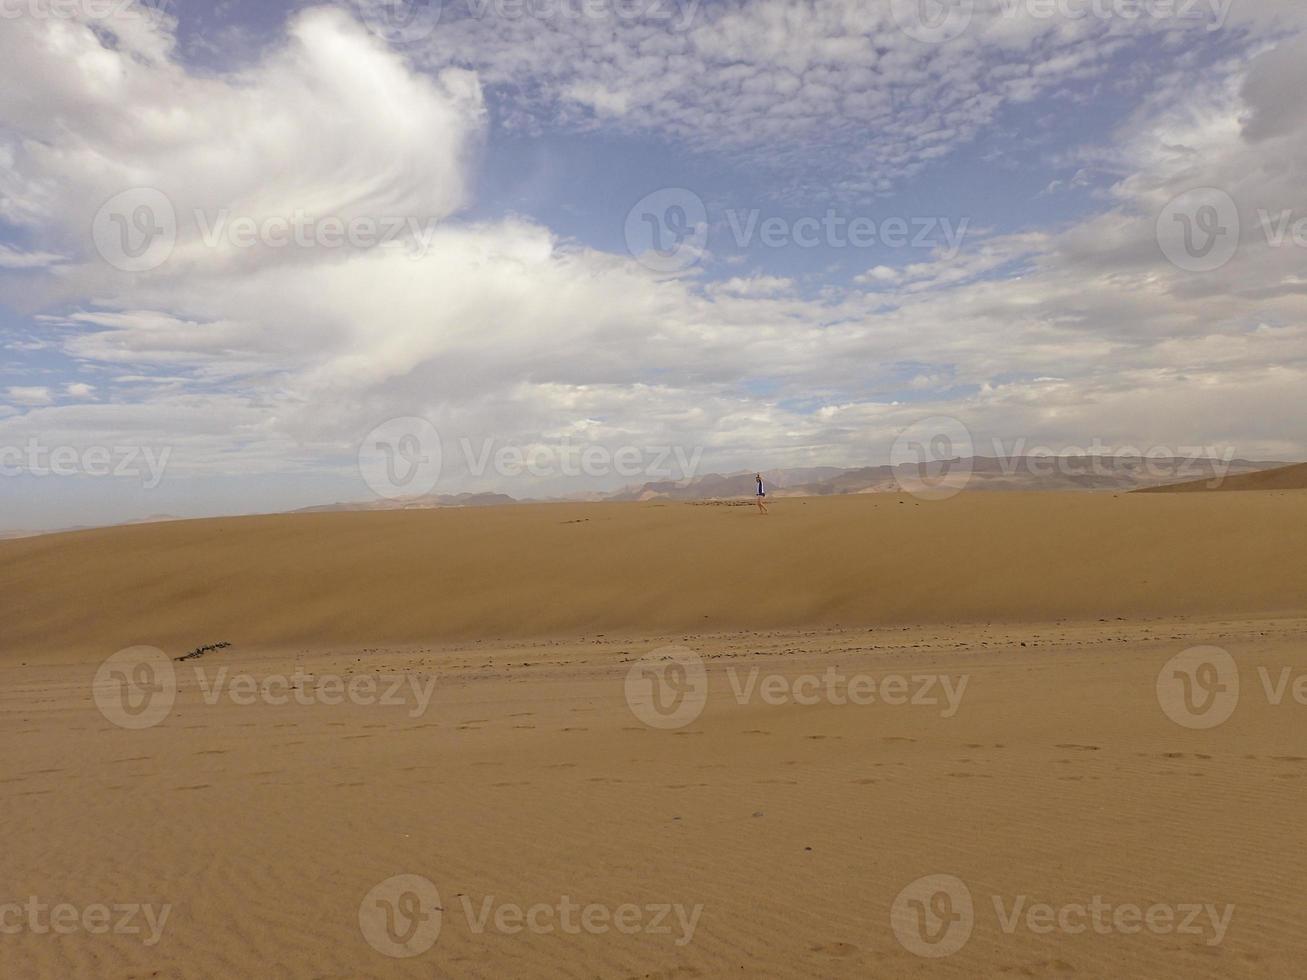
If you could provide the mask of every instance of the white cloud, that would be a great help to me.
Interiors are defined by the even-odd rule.
[[[53,403],[49,387],[43,386],[12,386],[7,388],[6,393],[9,400],[14,403],[21,406],[38,406],[49,405]]]
[[[475,69],[496,94],[507,122],[535,128],[543,122],[659,134],[705,152],[733,154],[753,167],[780,174],[794,195],[880,195],[977,136],[1006,108],[1055,91],[1074,101],[1090,81],[1108,76],[1114,56],[1140,41],[1160,67],[1183,61],[1185,47],[1211,41],[1220,14],[1188,18],[1040,17],[1013,0],[978,0],[969,30],[945,44],[925,44],[905,34],[887,2],[856,0],[749,0],[727,4],[502,4],[489,0],[484,4],[446,3],[441,22],[413,55],[429,65],[461,64]],[[1247,10],[1223,31],[1245,29],[1251,15],[1260,29],[1275,12],[1269,7]]]
[[[0,439],[147,440],[174,448],[174,474],[348,472],[358,438],[389,416],[428,414],[447,437],[525,444],[572,430],[615,444],[704,446],[709,468],[880,461],[898,429],[930,413],[959,415],[978,435],[1051,442],[1230,441],[1245,456],[1303,454],[1307,446],[1297,424],[1307,371],[1307,298],[1301,249],[1273,248],[1257,233],[1256,210],[1300,207],[1307,170],[1307,124],[1281,107],[1303,91],[1302,62],[1270,52],[1252,65],[1221,64],[1200,82],[1162,88],[1094,164],[1119,177],[1104,193],[1104,212],[1064,229],[975,237],[959,255],[869,269],[854,288],[805,297],[787,277],[758,275],[715,283],[653,276],[628,258],[578,246],[527,220],[469,223],[456,216],[470,194],[484,122],[478,77],[458,70],[433,78],[420,74],[337,12],[314,10],[295,20],[286,43],[234,78],[192,75],[171,58],[162,27],[111,50],[76,25],[20,25],[0,43],[0,110],[13,165],[0,174],[3,213],[75,260],[22,273],[33,297],[57,285],[60,299],[39,322],[46,338],[97,381],[64,388],[79,403],[54,406],[49,387],[9,388],[8,399],[29,409],[0,421]],[[843,34],[879,14],[827,5],[742,8],[692,46],[729,84],[720,104],[680,98],[690,82],[658,74],[687,42],[647,35],[649,91],[631,93],[627,117],[675,130],[696,112],[706,128],[722,120],[727,143],[777,109],[776,93],[821,86],[874,100],[880,82],[856,75],[861,42]],[[139,182],[165,188],[181,210],[223,204],[261,216],[293,206],[343,214],[395,212],[443,218],[424,249],[210,249],[183,233],[176,256],[155,272],[126,276],[93,260],[84,236],[90,217],[111,192]],[[1226,188],[1239,203],[1246,241],[1227,268],[1200,276],[1170,266],[1155,242],[1156,216],[1176,194],[1202,184]],[[925,76],[922,104],[893,117],[920,136],[891,135],[879,146],[903,173],[918,164],[946,119],[926,103],[940,85],[968,85],[968,53],[929,55],[894,41],[870,61]],[[784,111],[771,134],[783,143],[808,123]],[[1003,36],[1002,43],[1029,52],[1029,38]]]

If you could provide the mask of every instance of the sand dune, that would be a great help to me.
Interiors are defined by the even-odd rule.
[[[1302,612],[1307,600],[1307,495],[1115,495],[965,494],[943,502],[882,495],[777,500],[766,518],[746,506],[617,503],[538,505],[483,509],[289,515],[142,525],[0,542],[0,650],[7,659],[99,657],[142,642],[177,652],[224,640],[246,649],[683,630],[1000,621],[1021,622],[1185,614],[1207,616]]]
[[[1307,462],[1260,472],[1240,474],[1228,477],[1220,481],[1200,480],[1138,490],[1139,493],[1174,493],[1185,492],[1298,490],[1307,489]]]
[[[1307,895],[1301,816],[1307,801],[1307,745],[1297,678],[1307,677],[1307,494],[979,494],[935,502],[876,496],[776,500],[766,518],[748,506],[616,503],[264,517],[121,527],[0,543],[0,758],[2,922],[18,932],[0,935],[5,977],[711,977],[1086,976],[1174,980],[1293,977],[1307,953],[1300,922]],[[1227,649],[1244,690],[1219,728],[1195,728],[1172,659],[1195,647]],[[97,682],[103,657],[129,644],[154,644],[172,656],[222,640],[233,644],[158,672]],[[653,667],[678,700],[686,689],[668,645],[702,670],[691,712],[669,727],[633,694]],[[101,910],[135,906],[127,927],[94,931]],[[862,678],[864,692],[811,693],[832,677]],[[1096,901],[1110,909],[1106,933],[1083,918]],[[136,695],[163,710],[139,728]],[[71,911],[59,936],[48,928],[55,904]],[[1030,907],[1069,917],[1051,932]],[[1151,928],[1135,928],[1141,909],[1159,910]],[[1238,691],[1229,675],[1206,692]]]

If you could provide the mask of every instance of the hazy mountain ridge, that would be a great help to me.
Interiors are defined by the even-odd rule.
[[[1279,461],[1220,460],[1177,457],[1156,458],[1096,456],[1072,457],[1021,456],[1008,458],[980,457],[950,461],[951,473],[971,473],[964,484],[967,491],[1109,491],[1126,492],[1184,481],[1215,481],[1287,466]],[[430,494],[408,498],[316,506],[298,511],[385,510],[486,506],[528,502],[675,501],[696,501],[751,497],[755,492],[755,472],[746,471],[726,474],[710,473],[687,479],[650,481],[607,492],[593,491],[552,498],[517,498],[501,493]],[[883,465],[848,469],[828,466],[775,469],[762,472],[770,497],[816,496],[861,493],[904,493],[899,476],[915,476],[915,467]],[[934,464],[930,475],[936,475],[938,464]]]
[[[1271,461],[1195,459],[1171,457],[1150,460],[1137,457],[1055,457],[1025,456],[1008,458],[976,457],[948,462],[953,471],[965,473],[967,464],[971,469],[964,488],[969,491],[1159,491],[1181,484],[1185,490],[1220,489],[1213,481],[1235,481],[1231,489],[1244,488],[1239,479],[1299,464]],[[712,473],[684,480],[649,481],[606,492],[590,491],[552,498],[516,497],[500,492],[435,493],[403,498],[323,504],[297,509],[290,513],[308,513],[481,507],[543,502],[672,501],[688,502],[751,498],[756,490],[753,471],[724,474]],[[911,475],[907,467],[879,466],[850,468],[824,466],[774,469],[763,472],[770,497],[830,496],[844,494],[905,492],[896,474]],[[89,528],[83,526],[35,531],[0,531],[0,540]],[[145,524],[186,519],[160,513],[120,524]],[[932,464],[933,476],[941,464]]]

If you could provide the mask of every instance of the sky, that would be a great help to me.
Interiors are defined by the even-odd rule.
[[[493,490],[519,497],[564,495],[711,472],[883,464],[919,444],[989,456],[1049,449],[1307,459],[1307,196],[1307,8],[1273,0],[366,0],[330,4],[245,0],[0,0],[0,531],[280,510],[344,500]]]

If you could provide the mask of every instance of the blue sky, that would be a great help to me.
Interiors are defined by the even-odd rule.
[[[1202,3],[1132,20],[1104,0],[949,0],[962,28],[923,40],[915,2],[591,3],[585,16],[552,2],[446,0],[437,19],[398,1],[73,4],[54,17],[46,0],[23,0],[6,19],[0,52],[0,421],[2,530],[281,509],[376,494],[361,447],[397,418],[429,424],[441,440],[436,492],[494,489],[520,496],[576,493],[678,474],[611,466],[619,449],[645,460],[678,446],[704,471],[887,462],[897,436],[927,417],[959,419],[982,455],[998,440],[1042,445],[1227,446],[1243,457],[1301,458],[1305,444],[1292,407],[1303,373],[1303,250],[1291,234],[1269,241],[1259,216],[1301,220],[1303,14],[1262,0]],[[475,461],[507,447],[554,459],[578,445],[611,462],[577,475],[551,464],[528,473]],[[1184,222],[1234,236],[1223,262],[1175,255]],[[161,475],[88,473],[87,450],[130,455],[167,459]],[[673,247],[663,257],[648,252],[647,226]],[[54,474],[31,446],[73,460]],[[286,245],[278,229],[298,214],[303,235]],[[848,244],[853,220],[876,241]]]

